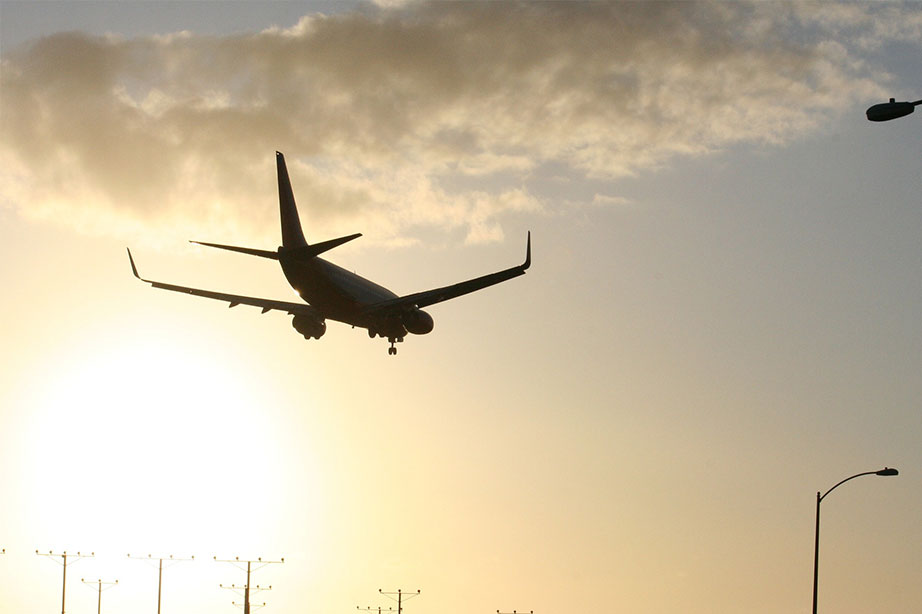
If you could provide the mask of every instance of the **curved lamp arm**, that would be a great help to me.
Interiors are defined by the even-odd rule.
[[[855,478],[867,475],[890,476],[894,476],[899,474],[898,469],[886,467],[884,469],[873,471],[859,473],[844,479],[837,483],[818,498],[819,502],[820,501],[837,487],[846,482]]]

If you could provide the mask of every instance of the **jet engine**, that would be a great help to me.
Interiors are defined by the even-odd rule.
[[[322,337],[326,330],[326,325],[324,320],[305,315],[295,315],[292,321],[292,326],[307,339],[314,338],[318,339]]]
[[[433,318],[427,313],[417,308],[415,308],[403,315],[402,320],[403,325],[408,332],[419,335],[427,334],[433,330],[434,326]]]

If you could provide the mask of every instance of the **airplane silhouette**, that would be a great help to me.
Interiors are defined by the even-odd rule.
[[[328,319],[366,329],[370,338],[381,336],[390,342],[389,355],[397,355],[395,343],[402,342],[407,334],[427,334],[433,330],[434,320],[423,308],[494,285],[524,274],[531,264],[531,240],[528,232],[525,261],[520,265],[448,286],[402,296],[319,257],[322,253],[359,237],[360,233],[312,244],[307,243],[302,230],[283,153],[276,152],[282,237],[282,246],[273,251],[194,241],[190,242],[202,245],[277,260],[288,282],[307,304],[229,294],[153,281],[140,277],[129,248],[128,254],[134,276],[155,288],[179,292],[228,302],[230,308],[241,304],[260,307],[263,314],[273,309],[293,315],[292,326],[307,339],[323,337]]]

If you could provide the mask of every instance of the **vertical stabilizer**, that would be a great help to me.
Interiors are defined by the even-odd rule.
[[[303,247],[307,245],[301,226],[285,161],[284,155],[276,151],[280,212],[282,236],[282,246],[292,248]]]

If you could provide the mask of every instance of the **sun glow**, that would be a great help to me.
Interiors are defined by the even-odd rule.
[[[30,506],[38,516],[31,521],[53,540],[67,539],[58,547],[114,549],[118,552],[133,548],[182,551],[225,548],[229,542],[240,545],[239,532],[246,519],[258,515],[267,500],[278,503],[281,468],[273,424],[242,376],[217,352],[197,348],[194,343],[173,344],[152,332],[140,332],[100,349],[71,351],[63,363],[48,369],[31,416],[29,455],[23,470]],[[273,530],[265,522],[262,531]]]

